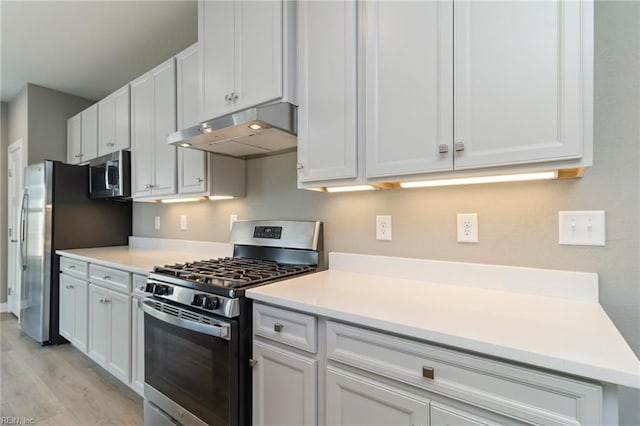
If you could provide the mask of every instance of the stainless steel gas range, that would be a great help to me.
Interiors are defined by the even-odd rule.
[[[234,223],[230,238],[234,246],[233,257],[197,261],[154,268],[145,287],[145,298],[138,303],[144,313],[145,362],[144,417],[145,425],[249,425],[251,421],[251,372],[250,368],[252,325],[251,301],[244,296],[245,289],[316,271],[320,262],[321,223],[312,221],[247,221]]]

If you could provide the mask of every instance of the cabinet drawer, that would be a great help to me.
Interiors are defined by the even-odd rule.
[[[87,262],[66,257],[60,257],[60,271],[66,274],[82,279],[87,279],[88,266]]]
[[[141,291],[143,292],[145,288],[148,276],[144,275],[136,274],[132,274],[132,289],[135,293],[136,290]]]
[[[602,388],[595,384],[552,374],[470,354],[330,321],[327,325],[327,355],[330,360],[336,361],[437,393],[461,400],[522,421],[540,424],[555,425],[579,422],[583,424],[602,424]]]
[[[91,264],[89,268],[89,278],[91,282],[114,290],[129,293],[131,290],[131,284],[130,273],[125,271],[99,265]]]
[[[253,310],[254,314],[253,319],[253,328],[256,335],[260,336],[292,346],[312,353],[316,353],[316,318],[313,316],[259,304],[255,304]]]

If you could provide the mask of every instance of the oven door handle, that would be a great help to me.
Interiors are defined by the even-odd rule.
[[[231,328],[230,324],[218,321],[212,323],[213,325],[206,324],[182,318],[157,310],[153,301],[147,300],[139,300],[138,305],[145,313],[150,315],[155,318],[178,327],[220,338],[226,340],[231,340]]]

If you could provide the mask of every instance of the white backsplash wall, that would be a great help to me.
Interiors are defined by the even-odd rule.
[[[296,154],[290,153],[248,161],[247,198],[240,200],[166,205],[135,203],[133,230],[136,236],[218,241],[229,241],[229,214],[238,214],[241,219],[314,219],[323,221],[325,252],[336,251],[597,272],[600,278],[600,300],[604,308],[635,352],[640,356],[640,166],[640,59],[639,4],[635,2],[596,3],[595,133],[594,166],[586,171],[585,178],[573,180],[381,191],[358,193],[327,194],[296,189]],[[558,241],[558,214],[559,210],[605,210],[607,215],[607,247],[559,246]],[[456,213],[474,213],[479,215],[479,244],[456,243]],[[621,423],[629,425],[640,425],[640,393],[621,390]],[[375,215],[391,215],[393,222],[393,241],[375,241]],[[188,215],[188,231],[180,231],[180,215]],[[161,216],[161,231],[154,230],[155,215]]]

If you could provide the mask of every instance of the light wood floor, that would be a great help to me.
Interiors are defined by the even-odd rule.
[[[15,417],[33,419],[36,425],[143,425],[142,399],[133,391],[113,377],[82,353],[68,344],[42,347],[22,333],[15,316],[3,312],[0,316],[0,367],[0,422],[7,422],[2,418]]]

